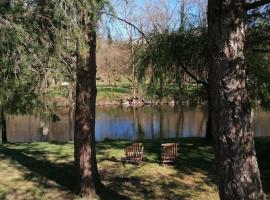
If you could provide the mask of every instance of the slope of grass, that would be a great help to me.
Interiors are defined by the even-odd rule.
[[[126,82],[122,82],[117,85],[117,87],[111,87],[107,85],[103,82],[97,82],[97,103],[110,103],[116,101],[124,100],[130,97],[131,97],[131,90],[130,85]]]
[[[148,140],[144,142],[145,150],[145,161],[141,168],[131,165],[123,166],[120,160],[123,155],[123,149],[131,142],[119,140],[106,140],[97,144],[97,155],[99,171],[103,182],[108,189],[116,191],[116,193],[104,192],[101,196],[89,199],[153,199],[185,199],[189,200],[202,199],[219,199],[216,185],[215,166],[213,152],[210,144],[202,139],[193,138],[176,140]],[[73,194],[74,182],[73,151],[73,143],[21,143],[19,144],[12,144],[0,145],[0,199],[6,200],[21,199],[44,199],[48,200],[53,199],[62,200],[80,198]],[[270,154],[270,138],[256,139],[256,142],[259,162],[265,193],[270,195]],[[160,144],[164,142],[170,142],[175,141],[180,142],[180,158],[176,166],[168,166],[162,167],[157,163],[160,153]]]

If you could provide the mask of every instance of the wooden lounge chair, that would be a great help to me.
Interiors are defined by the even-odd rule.
[[[179,155],[179,144],[175,143],[167,143],[165,144],[161,144],[162,149],[161,160],[162,164],[169,163],[174,163],[176,162]]]
[[[125,155],[126,156],[122,157],[122,162],[125,163],[129,163],[142,164],[143,160],[143,152],[144,148],[141,143],[135,143],[131,145],[127,147],[126,147],[125,151]]]

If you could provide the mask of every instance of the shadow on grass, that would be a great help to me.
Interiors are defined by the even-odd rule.
[[[157,180],[153,180],[143,174],[134,176],[130,174],[138,170],[136,166],[125,169],[125,172],[117,175],[111,174],[108,171],[101,174],[107,174],[108,185],[117,191],[123,191],[125,194],[130,192],[134,196],[140,197],[142,199],[157,199],[161,198],[170,200],[175,199],[183,200],[192,198],[191,190],[196,190],[195,192],[199,193],[210,192],[204,187],[206,183],[210,187],[215,187],[215,166],[212,148],[209,143],[206,142],[202,139],[161,139],[138,141],[143,143],[144,149],[144,163],[142,172],[145,170],[151,171],[151,165],[155,167],[162,167],[158,165],[154,165],[161,159],[159,157],[161,153],[161,144],[168,142],[179,142],[181,147],[180,160],[175,166],[168,166],[168,168],[176,169],[176,174],[170,175],[160,174],[156,174]],[[97,152],[101,152],[104,150],[110,150],[110,152],[114,150],[123,150],[123,156],[125,147],[132,142],[117,140],[109,140],[99,143],[97,146]],[[190,177],[194,178],[195,185],[181,181],[178,178],[182,179],[185,175],[190,175]],[[104,154],[105,156],[99,159],[101,162],[105,160],[114,161]],[[199,182],[196,179],[196,173],[205,175],[205,177],[198,177]],[[158,195],[163,194],[163,197]]]
[[[201,177],[199,182],[195,180],[196,184],[195,188],[198,191],[204,192],[202,188],[205,185],[212,187],[217,184],[216,168],[213,149],[211,145],[208,141],[201,138],[187,138],[183,139],[173,139],[145,140],[143,143],[145,150],[145,159],[146,163],[157,163],[161,151],[160,144],[168,142],[178,142],[180,145],[180,158],[174,167],[177,169],[177,176],[181,178],[184,175],[196,176],[196,172],[201,173],[205,176]],[[265,193],[269,196],[270,194],[270,153],[270,138],[257,138],[255,141],[259,166],[260,168],[262,181]],[[110,180],[110,184],[117,183],[118,185],[113,187],[117,190],[125,189],[126,190],[135,190],[140,194],[144,193],[144,198],[149,199],[154,198],[154,189],[151,184],[154,184],[146,181],[140,177],[127,177],[129,176],[118,177],[112,176]],[[105,141],[98,145],[98,150],[109,149],[113,149],[124,150],[125,146],[129,145],[131,142],[123,141]],[[189,195],[177,196],[172,194],[172,198],[183,199],[188,199]],[[166,190],[174,188],[173,183],[162,186]],[[176,187],[180,188],[189,187],[183,184]],[[106,156],[100,161],[107,160],[112,161]],[[161,185],[165,182],[157,182],[156,185]],[[134,184],[136,187],[132,188]],[[128,184],[129,186],[123,185]],[[148,187],[144,186],[148,185]]]
[[[24,178],[27,180],[33,180],[41,184],[46,188],[50,187],[44,179],[48,179],[54,181],[65,189],[70,191],[74,193],[74,188],[75,178],[74,174],[75,168],[73,162],[59,163],[54,163],[46,159],[47,157],[46,152],[32,149],[31,146],[17,149],[11,148],[4,146],[0,146],[0,155],[1,153],[3,158],[3,156],[8,158],[27,168],[31,173],[26,173]],[[112,199],[127,200],[130,198],[123,196],[106,187],[104,187],[97,193],[101,200],[108,200]],[[20,146],[20,144],[16,144],[16,147]],[[63,157],[59,157],[57,158],[63,159]]]
[[[131,177],[125,176],[127,177],[112,176],[114,177],[109,178],[110,183],[109,186],[113,188],[115,190],[123,191],[132,194],[130,195],[137,198],[135,199],[156,199],[173,200],[177,199],[178,200],[189,200],[192,195],[193,194],[189,193],[190,190],[190,186],[186,184],[177,185],[177,184],[172,181],[160,181],[152,182],[151,180],[147,180],[142,177]],[[180,189],[182,191],[186,190],[189,192],[184,192],[180,194],[175,191]],[[158,193],[163,195],[161,196],[163,197],[158,196]]]
[[[100,174],[106,186],[99,193],[100,200],[113,199],[131,199],[135,197],[142,199],[165,199],[170,200],[174,199],[185,200],[190,199],[195,195],[192,193],[210,193],[204,186],[207,185],[212,189],[215,185],[217,181],[213,151],[211,145],[206,140],[193,138],[189,139],[184,139],[176,139],[146,140],[142,142],[145,148],[145,164],[142,168],[130,167],[117,170],[121,164],[108,157],[115,154],[105,154],[116,150],[124,153],[124,148],[131,143],[130,141],[112,140],[103,141],[97,144],[97,153],[100,158],[98,162],[108,161],[109,165],[101,167]],[[40,149],[35,144],[23,145],[17,144],[0,146],[0,157],[6,157],[29,169],[30,173],[25,173],[25,179],[37,181],[45,187],[52,187],[46,183],[46,179],[52,180],[64,188],[69,191],[73,191],[74,185],[74,167],[73,162],[67,160],[71,153],[60,152],[63,144],[54,143],[58,147],[53,151],[47,151]],[[179,142],[180,146],[180,158],[175,166],[167,166],[176,170],[176,173],[170,174],[156,174],[154,170],[160,168],[154,164],[158,161],[161,151],[160,144],[168,142]],[[270,195],[270,138],[266,139],[257,139],[256,143],[258,159],[265,193]],[[153,175],[157,179],[151,179],[151,176],[146,177],[143,170],[153,171]],[[48,159],[49,154],[55,154],[58,161],[53,162]],[[180,180],[187,175],[192,179],[193,184]],[[113,191],[118,191],[126,196],[123,196]],[[139,172],[134,175],[131,174],[135,171]],[[48,146],[53,145],[48,142]]]

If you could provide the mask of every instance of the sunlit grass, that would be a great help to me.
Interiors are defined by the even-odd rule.
[[[120,161],[124,153],[124,147],[130,143],[122,140],[113,141],[109,140],[97,143],[97,158],[100,175],[104,184],[109,188],[117,192],[126,199],[209,199],[213,200],[218,199],[218,195],[216,183],[214,156],[210,144],[202,139],[180,139],[176,141],[180,143],[181,150],[179,162],[174,166],[168,166],[162,167],[158,163],[160,152],[160,144],[171,140],[162,141],[158,140],[148,140],[144,142],[145,150],[145,159],[144,164],[140,167],[129,165],[124,166]],[[38,143],[8,144],[0,146],[0,199],[6,200],[23,199],[31,200],[32,199],[53,199],[57,200],[72,199],[79,199],[72,192],[74,184],[73,143]],[[269,195],[270,191],[269,178],[270,180],[270,165],[269,161],[270,143],[270,138],[265,138],[256,140],[258,157],[265,192]],[[108,193],[99,199],[117,199]]]
[[[97,82],[97,102],[100,103],[117,101],[124,100],[127,98],[129,98],[131,95],[131,88],[129,83],[123,82],[119,83],[116,87],[112,86],[111,87],[107,85],[103,82]]]

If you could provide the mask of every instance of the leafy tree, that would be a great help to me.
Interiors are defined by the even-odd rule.
[[[5,3],[0,11],[1,15],[0,20],[0,77],[1,81],[0,88],[0,100],[2,132],[2,141],[7,143],[7,137],[5,121],[5,114],[9,113],[16,114],[20,113],[23,114],[31,112],[40,105],[41,105],[38,96],[36,85],[38,83],[38,79],[34,71],[36,64],[35,60],[33,58],[33,53],[36,47],[34,41],[34,35],[32,34],[32,30],[28,30],[27,25],[29,18],[25,8],[21,4],[10,6],[10,4]],[[21,18],[23,14],[25,18]]]
[[[147,92],[152,95],[157,94],[169,95],[159,92],[163,90],[168,92],[172,86],[178,88],[173,93],[180,102],[187,98],[180,98],[186,95],[188,99],[197,99],[192,96],[188,96],[185,87],[186,82],[190,86],[191,80],[197,84],[198,91],[197,97],[207,100],[210,106],[211,100],[209,96],[207,79],[208,75],[207,72],[208,68],[206,64],[207,58],[206,52],[207,46],[207,35],[204,26],[186,31],[167,33],[156,33],[149,37],[149,43],[139,47],[137,51],[138,78],[142,80],[150,76],[150,83]],[[247,36],[247,42],[245,54],[247,58],[248,75],[248,90],[254,103],[259,102],[264,108],[268,107],[270,89],[269,88],[269,46],[269,22],[269,9],[263,10],[250,13],[246,21],[248,25]],[[207,123],[206,137],[210,140],[211,136],[210,114]],[[185,74],[191,79],[186,81]],[[212,107],[208,106],[210,110]]]
[[[75,113],[75,127],[74,144],[75,152],[74,152],[77,180],[76,187],[77,185],[77,192],[82,196],[91,196],[103,188],[99,175],[97,167],[95,143],[95,116],[96,96],[97,92],[96,85],[96,34],[97,24],[100,17],[101,10],[107,5],[109,5],[107,1],[97,0],[86,1],[82,0],[78,1],[72,1],[66,0],[57,5],[59,18],[64,20],[60,22],[66,27],[70,27],[71,32],[74,33],[76,40],[76,98],[75,102],[76,106]]]
[[[192,83],[205,85],[206,71],[206,65],[205,54],[206,42],[205,37],[206,33],[204,29],[195,29],[187,32],[177,32],[161,34],[153,34],[149,40],[150,44],[138,50],[137,53],[138,78],[141,79],[150,76],[149,88],[150,92],[160,91],[160,98],[162,99],[164,95],[162,87],[166,88],[172,85],[178,88],[175,94],[175,100],[180,98],[179,94],[183,95],[185,81],[183,74],[188,74],[191,78],[189,82],[191,85]],[[155,87],[159,84],[159,88]]]
[[[258,104],[266,109],[270,109],[270,86],[269,88],[270,80],[269,78],[270,74],[270,23],[270,5],[267,5],[262,8],[256,9],[248,12],[247,19],[248,24],[247,35],[246,52],[248,75],[248,90],[254,105],[255,104]]]

